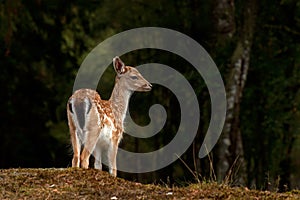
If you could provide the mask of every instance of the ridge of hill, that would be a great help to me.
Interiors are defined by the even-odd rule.
[[[113,178],[108,173],[93,169],[86,170],[70,168],[59,169],[55,168],[45,169],[0,169],[0,199],[110,199],[114,200],[119,199],[300,199],[300,191],[296,190],[285,193],[278,193],[267,191],[250,190],[242,187],[231,187],[226,185],[214,183],[206,183],[192,184],[187,187],[168,187],[150,184],[143,184],[125,180],[121,178]]]

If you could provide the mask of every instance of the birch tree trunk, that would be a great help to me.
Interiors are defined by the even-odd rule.
[[[251,47],[253,38],[255,20],[256,2],[248,0],[244,3],[242,20],[240,24],[242,26],[236,28],[235,15],[235,5],[233,0],[228,1],[224,0],[215,0],[214,14],[216,30],[217,30],[217,40],[219,44],[224,45],[235,38],[236,42],[236,46],[230,59],[230,62],[227,66],[227,75],[225,78],[227,97],[227,111],[225,124],[222,135],[218,144],[216,167],[216,172],[218,181],[223,181],[241,185],[245,185],[246,181],[246,172],[241,131],[239,118],[240,112],[240,106],[242,98],[242,94],[246,81],[249,67]]]

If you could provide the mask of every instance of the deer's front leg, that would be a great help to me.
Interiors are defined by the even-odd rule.
[[[118,147],[116,144],[111,144],[109,147],[108,152],[108,156],[109,172],[112,176],[116,177],[117,173],[116,159]]]
[[[101,144],[99,144],[101,145],[97,144],[94,150],[93,154],[95,158],[95,161],[94,165],[95,169],[103,170],[102,169],[102,164],[101,159],[102,153]]]

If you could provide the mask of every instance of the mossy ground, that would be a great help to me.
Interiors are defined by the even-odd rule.
[[[294,191],[286,193],[278,193],[266,191],[250,190],[246,188],[238,187],[230,187],[226,185],[219,185],[216,183],[209,183],[193,184],[187,187],[176,187],[170,188],[163,186],[148,184],[143,184],[124,180],[124,179],[111,177],[108,173],[92,169],[85,170],[81,169],[65,168],[67,169],[4,169],[0,170],[0,199],[88,199],[300,199],[300,191]]]

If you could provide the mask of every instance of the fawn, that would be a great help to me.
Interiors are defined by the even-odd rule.
[[[67,105],[67,115],[73,151],[72,167],[81,167],[87,169],[89,165],[89,159],[92,152],[95,158],[94,168],[102,170],[101,156],[104,151],[107,152],[108,165],[110,174],[116,176],[117,172],[116,157],[119,143],[122,138],[123,132],[123,124],[131,94],[135,91],[151,91],[152,86],[139,72],[137,69],[125,65],[119,57],[115,57],[113,60],[113,65],[116,72],[115,85],[109,100],[102,100],[97,91],[89,89],[78,89],[69,99]]]

